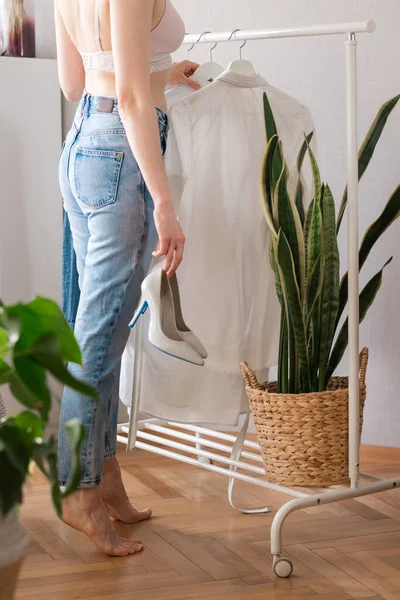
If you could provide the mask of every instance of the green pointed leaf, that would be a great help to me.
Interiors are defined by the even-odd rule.
[[[324,264],[320,255],[315,263],[312,272],[307,282],[306,327],[307,344],[309,356],[310,374],[312,387],[311,391],[317,389],[317,385],[316,381],[319,363],[319,342],[321,314],[321,295],[324,279]]]
[[[289,387],[288,392],[292,394],[296,393],[298,386],[297,375],[298,377],[297,368],[297,358],[296,343],[292,320],[289,323],[288,337],[289,355]]]
[[[269,142],[263,159],[261,179],[262,202],[262,206],[264,217],[272,235],[276,239],[277,237],[277,233],[273,219],[273,198],[272,175],[272,166],[274,154],[279,140],[277,136],[274,136]]]
[[[272,178],[271,183],[273,191],[275,189],[282,172],[282,169],[286,169],[285,168],[282,149],[282,145],[280,141],[278,141],[278,144],[273,155],[272,166]],[[285,174],[286,176],[286,171]]]
[[[316,159],[309,143],[308,142],[307,137],[306,139],[308,152],[310,159],[313,178],[314,192],[314,198],[318,206],[321,202],[322,195],[321,192],[321,180],[319,168]]]
[[[269,253],[270,260],[270,264],[275,277],[276,292],[280,304],[283,305],[283,293],[282,288],[279,271],[277,266],[274,245],[271,239]]]
[[[308,367],[308,353],[306,341],[306,334],[299,288],[297,284],[293,256],[284,232],[282,230],[279,232],[277,245],[278,249],[277,258],[279,267],[282,273],[282,277],[284,282],[284,295],[286,300],[287,308],[291,320],[298,349],[301,370],[305,378],[306,382],[309,382]]]
[[[321,296],[320,342],[319,361],[319,391],[324,391],[326,388],[326,378],[325,376],[335,332],[335,326],[339,305],[339,276],[340,262],[336,231],[336,226],[335,203],[329,186],[325,186],[322,204],[324,239],[324,278]]]
[[[289,360],[288,353],[287,321],[285,306],[282,304],[281,313],[280,334],[279,347],[278,370],[278,393],[288,393],[288,364]]]
[[[301,173],[305,155],[307,151],[307,147],[311,142],[314,132],[311,132],[306,138],[303,143],[300,151],[297,158],[297,163],[298,179],[295,190],[294,197],[296,208],[297,208],[302,226],[304,226],[305,219],[304,200],[304,185],[302,181]]]
[[[358,169],[359,173],[359,182],[366,171],[385,127],[388,118],[400,99],[400,95],[397,95],[384,104],[380,109],[374,121],[369,130],[359,151]],[[347,187],[346,187],[338,215],[337,222],[337,232],[339,231],[347,204]]]
[[[391,196],[379,217],[367,230],[362,241],[359,254],[359,270],[361,270],[374,246],[383,234],[394,222],[400,215],[400,186],[398,186]],[[340,284],[340,296],[339,309],[335,327],[337,327],[348,300],[348,273],[346,272]]]
[[[294,196],[295,200],[295,204],[300,218],[301,224],[303,227],[305,222],[304,199],[304,185],[302,182],[301,178],[299,178],[296,187]]]
[[[382,283],[383,273],[386,266],[392,261],[393,257],[391,257],[384,265],[380,271],[372,277],[363,289],[360,295],[360,323],[363,321],[370,307],[373,303]],[[331,377],[342,359],[348,344],[348,318],[347,318],[339,333],[330,357],[328,369],[326,375],[326,382]]]
[[[314,207],[314,200],[312,200],[308,209],[306,213],[305,221],[304,226],[304,235],[306,248],[308,248],[308,241],[311,223]],[[306,267],[306,271],[307,273],[307,269]]]
[[[306,275],[307,279],[309,278],[314,268],[316,262],[322,251],[323,246],[322,229],[322,214],[320,202],[314,200],[311,204],[307,215],[306,228],[306,235],[307,245],[306,252],[307,256]]]
[[[276,243],[271,239],[269,252],[270,258],[270,264],[275,276],[275,283],[277,296],[281,306],[281,314],[280,335],[279,346],[278,369],[278,393],[287,393],[288,389],[288,342],[287,335],[286,310],[281,280],[281,273],[276,261],[276,256],[277,248]]]
[[[362,241],[359,256],[359,265],[361,270],[372,248],[382,235],[400,215],[400,184],[393,193],[384,208],[381,214],[378,218],[367,230]]]
[[[276,125],[272,110],[268,97],[266,93],[263,94],[264,113],[264,117],[266,133],[267,142],[269,142],[274,136],[278,134]],[[274,189],[281,173],[283,164],[283,155],[282,150],[280,145],[276,149],[273,155],[272,166],[272,177],[271,181],[272,189]]]
[[[311,219],[307,236],[307,246],[306,253],[307,257],[306,266],[306,279],[308,283],[319,257],[323,267],[325,258],[324,253],[323,235],[321,202],[318,198],[317,193],[317,199],[313,201],[310,208],[312,207]],[[310,362],[310,384],[313,390],[317,391],[317,376],[319,360],[320,342],[320,325],[321,303],[321,297],[319,296],[313,308],[312,314],[310,318],[310,345],[307,347],[311,349],[309,356]],[[324,187],[322,187],[319,192],[323,195],[324,191]]]
[[[307,333],[309,328],[309,324],[313,314],[313,311],[316,305],[317,301],[320,297],[322,289],[323,283],[323,270],[321,267],[321,254],[315,262],[314,267],[307,282],[306,299],[306,313],[307,317],[306,322],[306,327]]]
[[[264,118],[266,133],[267,143],[277,134],[277,130],[275,121],[270,103],[268,97],[266,93],[263,93]]]
[[[305,138],[297,158],[297,169],[299,176],[301,173],[303,164],[305,156],[309,146],[310,146],[314,133],[314,131],[311,131]]]
[[[286,165],[284,163],[281,175],[276,187],[274,195],[274,219],[277,230],[282,230],[288,242],[293,256],[295,267],[296,279],[299,287],[301,300],[303,300],[305,292],[304,288],[305,282],[305,254],[304,235],[299,215],[293,201],[288,194],[287,187]]]

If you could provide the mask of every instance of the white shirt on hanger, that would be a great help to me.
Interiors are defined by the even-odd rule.
[[[247,76],[227,69],[213,83],[177,102],[171,109],[166,165],[179,218],[187,239],[184,260],[177,274],[179,282],[185,320],[202,341],[210,355],[204,368],[199,368],[164,355],[147,342],[147,321],[144,327],[142,384],[140,407],[146,413],[161,418],[184,422],[235,425],[240,413],[249,410],[240,368],[240,361],[247,360],[261,380],[268,376],[268,369],[277,363],[279,334],[280,308],[276,297],[274,277],[269,262],[269,234],[263,215],[260,198],[260,168],[266,145],[263,111],[263,92],[268,94],[290,172],[289,188],[293,193],[297,180],[296,158],[305,137],[314,127],[310,111],[295,99],[269,84],[258,74]],[[133,343],[132,339],[125,354],[122,377],[121,396],[125,404],[130,404]]]

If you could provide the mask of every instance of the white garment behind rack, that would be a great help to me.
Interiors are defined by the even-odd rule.
[[[305,134],[314,129],[310,112],[296,100],[270,85],[258,75],[247,77],[227,70],[213,83],[176,104],[170,112],[170,127],[166,164],[178,212],[187,240],[184,262],[178,272],[184,313],[188,323],[202,340],[210,354],[205,367],[199,368],[161,354],[147,343],[147,319],[144,325],[142,380],[140,406],[144,413],[164,419],[192,423],[236,425],[239,413],[249,410],[240,368],[240,361],[247,359],[261,380],[267,377],[269,368],[277,363],[279,327],[279,309],[268,255],[269,237],[262,213],[259,195],[259,172],[265,145],[263,117],[263,91],[268,93],[290,171],[289,187],[293,190],[297,179],[296,158]],[[128,406],[131,401],[133,342],[131,338],[124,356],[121,380],[121,397]]]

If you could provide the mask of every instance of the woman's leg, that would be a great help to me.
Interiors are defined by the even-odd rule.
[[[81,455],[82,478],[80,484],[88,493],[82,490],[65,502],[65,519],[73,526],[83,531],[108,553],[122,553],[120,540],[110,539],[110,529],[106,531],[94,523],[88,531],[87,522],[92,522],[93,504],[101,497],[100,490],[92,490],[100,484],[105,455],[110,459],[115,453],[115,433],[110,438],[107,420],[114,426],[118,409],[117,374],[122,353],[129,334],[128,324],[139,301],[141,283],[148,269],[155,240],[154,225],[152,219],[152,206],[148,206],[142,177],[132,156],[119,151],[101,151],[89,148],[76,150],[71,156],[70,174],[71,188],[69,194],[62,189],[66,209],[70,220],[80,279],[81,294],[75,326],[75,335],[82,350],[84,369],[76,365],[69,365],[71,373],[96,388],[99,397],[97,403],[70,389],[66,389],[63,396],[61,422],[77,417],[86,426],[87,432]],[[70,453],[65,435],[61,428],[59,460],[60,484],[66,485],[70,472]],[[105,450],[106,438],[109,447]],[[103,514],[97,518],[104,520]]]
[[[142,520],[148,519],[151,515],[151,510],[147,509],[139,512],[130,502],[123,483],[120,467],[115,456],[116,452],[116,443],[118,416],[119,394],[119,381],[121,361],[120,360],[116,372],[116,383],[109,404],[106,422],[104,467],[103,468],[101,490],[103,500],[109,513],[114,519],[127,523],[135,523]],[[157,238],[155,229],[152,225],[148,230],[148,234],[145,242],[144,255],[149,256],[155,247]],[[154,206],[150,195],[146,187],[144,189],[144,194],[146,213],[146,219],[147,223],[153,223],[153,214]]]

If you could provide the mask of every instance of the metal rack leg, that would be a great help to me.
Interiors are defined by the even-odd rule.
[[[315,506],[333,503],[377,493],[400,487],[400,475],[399,477],[380,481],[357,488],[348,488],[336,491],[329,491],[318,495],[302,497],[291,501],[285,504],[276,514],[271,527],[271,553],[273,556],[273,566],[275,574],[280,577],[285,578],[291,575],[293,568],[289,560],[282,556],[282,531],[283,525],[288,516],[294,511]]]
[[[129,417],[129,430],[127,444],[127,452],[133,449],[136,445],[139,416],[141,390],[143,358],[142,334],[143,330],[143,318],[140,318],[135,327],[134,350],[133,377],[133,385],[132,400]]]
[[[196,432],[195,435],[198,440],[198,442],[196,442],[196,449],[201,451],[202,449],[201,439],[201,434],[198,432]],[[204,456],[202,456],[199,454],[198,458],[199,462],[206,464],[211,464],[212,462],[210,459]]]
[[[359,258],[358,171],[358,130],[357,107],[357,43],[355,34],[350,33],[346,42],[346,101],[347,123],[347,171],[348,193],[348,268],[349,286],[348,301],[349,323],[349,423],[348,427],[349,437],[349,477],[352,488],[357,488],[359,481],[360,449],[360,420],[359,397]]]

